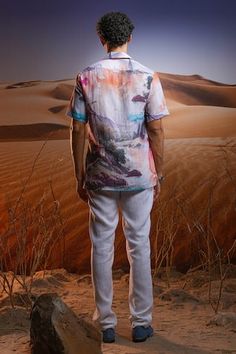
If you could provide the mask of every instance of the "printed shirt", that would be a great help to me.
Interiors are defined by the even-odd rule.
[[[85,178],[84,187],[88,189],[97,190],[101,189],[123,191],[146,189],[157,184],[157,175],[146,129],[146,123],[161,118],[170,114],[167,107],[160,79],[157,73],[135,60],[125,52],[112,51],[100,60],[89,66],[77,74],[73,91],[66,115],[87,125],[89,147],[86,157]]]

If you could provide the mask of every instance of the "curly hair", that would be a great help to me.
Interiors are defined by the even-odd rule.
[[[128,41],[130,35],[135,27],[130,20],[126,14],[119,12],[109,12],[102,16],[99,20],[96,25],[96,30],[98,35],[104,38],[110,48],[115,48],[124,44]]]

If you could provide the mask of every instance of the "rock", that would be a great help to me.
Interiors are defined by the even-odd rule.
[[[92,284],[92,280],[91,275],[85,274],[87,275],[84,275],[80,277],[79,278],[77,281],[78,284],[83,283],[87,284],[88,285]]]
[[[232,312],[221,312],[217,314],[216,314],[213,319],[212,319],[207,323],[208,327],[209,325],[213,325],[222,326],[232,330],[234,332],[236,332],[236,313]]]
[[[45,288],[50,287],[48,288],[62,287],[64,282],[68,282],[70,279],[70,275],[65,269],[61,268],[61,269],[48,270],[44,270],[36,272],[34,275],[33,279],[31,280],[29,276],[26,282],[26,284],[29,286],[32,280],[32,289],[33,288]]]
[[[113,274],[113,280],[120,280],[122,277],[123,275],[124,277],[125,273],[122,269],[117,269],[115,270],[114,270],[112,274]]]
[[[223,270],[223,273],[226,272],[226,279],[235,278],[236,278],[236,264],[226,264],[222,266]]]
[[[59,281],[65,282],[69,282],[70,280],[70,275],[66,270],[62,268],[57,268],[59,269],[52,269],[51,271],[51,275]]]
[[[227,309],[231,307],[236,307],[236,293],[228,293],[226,292],[222,294],[221,302],[222,304],[222,309]],[[233,308],[230,309],[233,310]]]
[[[101,347],[101,334],[99,330],[81,316],[82,317],[77,317],[73,311],[54,293],[46,293],[39,296],[34,303],[30,316],[31,321],[30,332],[30,337],[31,353],[36,354],[102,354]]]
[[[48,276],[44,278],[39,278],[33,279],[32,284],[32,288],[41,288],[45,289],[46,288],[50,288],[61,287],[62,285],[62,283],[53,277],[52,276]],[[27,281],[27,285],[29,285],[29,281]]]
[[[236,279],[227,279],[224,283],[224,291],[230,293],[236,294]]]
[[[169,274],[168,276],[173,279],[179,279],[183,277],[184,275],[183,273],[178,271],[175,266],[171,266],[173,267],[169,270]],[[168,279],[167,278],[166,269],[166,267],[160,267],[158,271],[157,278],[164,280]],[[154,270],[152,270],[152,274],[154,275]]]
[[[129,286],[129,274],[126,274],[122,276],[121,279],[121,284],[126,285],[124,286]]]
[[[187,282],[187,286],[186,286],[188,289],[193,288],[199,288],[203,286],[203,285],[207,283],[208,285],[208,274],[204,271],[198,270],[200,271],[197,271],[187,274],[185,278],[186,278]]]
[[[158,296],[156,297],[160,297],[160,293],[161,295],[164,291],[163,287],[156,284],[154,284],[153,287],[153,293],[155,297]]]
[[[173,288],[166,291],[159,295],[159,297],[161,300],[178,302],[178,303],[183,302],[191,302],[200,303],[200,299],[199,299],[188,293],[182,289],[174,288]]]

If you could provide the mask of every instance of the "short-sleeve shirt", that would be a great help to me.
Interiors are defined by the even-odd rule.
[[[125,191],[147,189],[157,184],[157,174],[146,128],[146,123],[155,120],[160,119],[170,114],[167,107],[162,87],[158,73],[138,62],[125,52],[112,51],[107,53],[105,57],[86,68],[77,74],[73,91],[66,115],[87,125],[89,145],[86,160],[84,188],[94,190],[108,190]]]

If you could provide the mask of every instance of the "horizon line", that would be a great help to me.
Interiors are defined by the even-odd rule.
[[[154,71],[161,75],[179,76],[192,77],[196,77],[201,80],[206,80],[212,83],[225,85],[228,86],[236,86],[236,83],[231,84],[220,81],[213,80],[199,74],[186,74],[174,73],[162,72],[155,70]],[[17,84],[31,82],[53,82],[64,81],[73,80],[76,78],[74,77],[70,78],[57,79],[47,80],[41,79],[21,80],[14,80],[16,81],[10,80],[0,80],[0,84]]]

